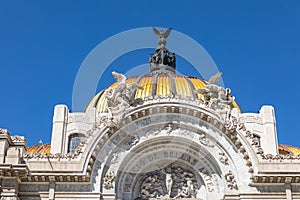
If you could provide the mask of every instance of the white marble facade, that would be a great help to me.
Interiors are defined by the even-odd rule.
[[[126,77],[121,74],[113,73],[119,84],[113,89],[108,89],[105,93],[108,103],[107,112],[100,112],[95,108],[91,108],[81,113],[71,113],[66,105],[56,105],[54,111],[51,147],[51,151],[46,154],[26,154],[26,139],[21,136],[12,136],[8,130],[0,129],[0,156],[1,200],[11,200],[18,199],[25,200],[56,199],[60,200],[75,199],[102,199],[106,200],[119,199],[129,200],[140,199],[197,199],[201,200],[224,199],[228,200],[273,199],[300,199],[300,156],[283,155],[279,154],[274,109],[270,106],[263,106],[258,113],[243,113],[236,107],[227,106],[234,101],[229,90],[216,86],[214,82],[207,82],[206,89],[198,91],[203,95],[204,100],[175,96],[162,96],[156,95],[150,98],[138,99],[134,98],[134,92],[141,86],[126,84]],[[80,135],[79,142],[74,150],[70,152],[70,137],[75,134]],[[159,73],[160,64],[155,67],[155,73]]]

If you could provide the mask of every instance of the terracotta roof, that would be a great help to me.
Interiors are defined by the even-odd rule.
[[[39,144],[32,146],[28,147],[27,151],[26,152],[26,153],[31,155],[36,154],[40,154],[42,155],[49,154],[51,149],[51,145],[49,144]]]

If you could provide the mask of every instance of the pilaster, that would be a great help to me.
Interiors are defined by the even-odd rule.
[[[260,111],[260,114],[262,119],[263,127],[263,131],[261,139],[261,146],[265,153],[266,154],[274,154],[274,155],[278,154],[278,142],[277,138],[276,125],[274,108],[271,106],[263,106]]]
[[[10,135],[9,131],[6,129],[4,129],[0,128],[0,164],[3,164],[5,162],[5,158],[7,150],[9,145]]]
[[[52,130],[51,149],[51,153],[54,154],[59,153],[63,153],[64,151],[64,146],[66,138],[65,134],[66,132],[66,128],[68,113],[69,113],[68,109],[66,105],[56,105],[54,110],[53,123]]]

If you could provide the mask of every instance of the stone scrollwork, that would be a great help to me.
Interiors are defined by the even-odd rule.
[[[212,143],[211,145],[205,134],[203,133],[199,133],[199,142],[203,145],[210,147],[214,147],[214,146]]]
[[[238,187],[234,176],[232,172],[233,171],[229,171],[226,175],[225,173],[225,177],[224,177],[228,188],[231,190],[235,189],[236,191],[238,188]]]
[[[116,175],[114,171],[108,171],[103,179],[103,187],[108,190],[112,189],[113,187],[114,189],[114,183],[115,177]]]
[[[224,152],[219,152],[219,159],[222,164],[227,165],[228,165],[228,158],[225,154]]]
[[[120,159],[120,152],[115,152],[114,154],[113,152],[112,158],[110,162],[110,164],[114,164],[118,162]]]
[[[198,187],[197,179],[193,173],[178,166],[171,165],[172,164],[162,169],[151,172],[144,175],[141,180],[140,194],[140,198],[143,199],[155,198],[158,199],[167,199],[188,198],[196,198],[196,191]]]
[[[11,138],[13,142],[24,142],[25,141],[25,137],[23,136],[12,136]]]
[[[231,133],[235,132],[237,128],[239,123],[238,122],[237,118],[233,116],[230,115],[230,113],[229,111],[226,115],[224,127],[227,128],[225,129]]]

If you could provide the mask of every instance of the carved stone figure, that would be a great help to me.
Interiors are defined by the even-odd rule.
[[[196,191],[198,188],[198,184],[195,175],[191,172],[178,166],[172,164],[160,170],[158,170],[145,174],[142,180],[140,192],[142,200],[143,199],[156,198],[163,199],[186,198],[194,198],[196,195]]]
[[[178,193],[174,198],[174,199],[181,198],[195,198],[194,191],[194,189],[193,182],[190,180],[187,181],[187,186],[183,186],[182,189],[180,189]]]
[[[125,110],[122,108],[125,108],[132,104],[134,100],[134,94],[136,89],[143,89],[141,90],[145,89],[136,82],[130,84],[126,84],[126,76],[122,74],[116,72],[112,72],[112,74],[116,79],[118,83],[118,85],[114,88],[108,88],[105,92],[105,97],[107,98],[108,102],[108,107],[119,110]]]
[[[173,28],[169,28],[165,31],[161,30],[157,30],[154,26],[153,29],[154,34],[158,37],[158,40],[159,38],[158,43],[159,47],[157,48],[161,48],[166,46],[166,38],[169,36],[172,29]]]
[[[166,175],[166,185],[168,197],[170,197],[172,189],[173,183],[172,176],[171,178],[172,174],[168,173]]]
[[[134,105],[141,101],[141,99],[135,99],[135,93],[136,89],[141,89],[141,90],[145,89],[136,82],[129,84],[126,83],[126,76],[122,74],[116,72],[112,72],[112,75],[116,78],[118,85],[114,88],[109,88],[105,90],[104,94],[106,98],[108,103],[108,107],[107,109],[108,113],[100,117],[100,121],[105,123],[109,126],[112,127],[116,127],[119,121],[120,122],[125,113],[124,112],[129,106]]]
[[[162,178],[159,173],[156,172],[149,174],[149,172],[141,185],[141,198],[143,199],[152,198],[156,198],[162,196],[164,193],[164,187]]]
[[[234,100],[234,98],[231,93],[231,90],[228,88],[225,89],[222,87],[217,86],[215,83],[219,81],[222,74],[223,73],[219,72],[218,73],[210,78],[206,86],[206,88],[202,88],[197,90],[195,90],[195,92],[203,95],[203,103],[208,107],[215,110],[220,110],[220,111],[224,110],[228,110],[228,106],[231,105]]]
[[[208,81],[210,84],[216,84],[220,79],[222,75],[222,72],[218,72],[218,73],[212,76]]]
[[[166,38],[170,35],[171,29],[172,28],[167,29],[166,31],[160,30],[160,31],[155,28],[153,28],[153,32],[154,32],[158,39],[158,46],[156,49],[156,53],[154,54],[150,54],[149,63],[150,61],[150,69],[151,73],[155,73],[161,71],[174,73],[175,72],[176,64],[176,60],[175,53],[171,53],[166,46]]]

